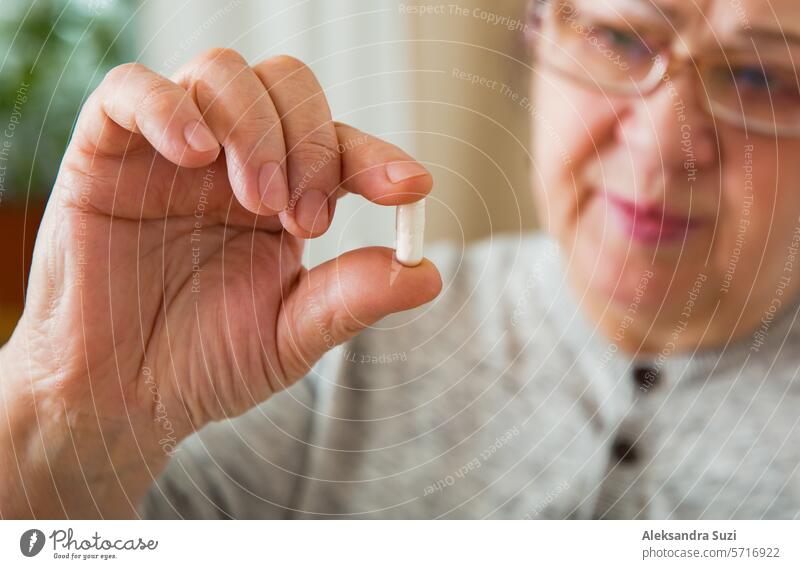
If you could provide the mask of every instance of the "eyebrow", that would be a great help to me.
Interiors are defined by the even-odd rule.
[[[599,2],[591,7],[592,9],[611,14],[619,14],[626,18],[633,17],[648,21],[656,20],[661,21],[665,19],[672,22],[677,27],[682,18],[680,11],[671,7],[661,6],[653,0],[623,0],[617,4],[613,2],[609,3],[603,2]]]
[[[750,39],[750,38],[760,40],[776,42],[783,44],[791,43],[800,45],[800,33],[793,31],[787,31],[770,27],[762,27],[755,25],[745,28],[740,28],[738,35]]]
[[[679,22],[684,18],[679,9],[671,6],[666,6],[655,0],[648,0],[644,2],[638,1],[632,3],[627,1],[626,4],[635,4],[640,7],[645,7],[646,11],[653,15],[663,17],[672,22]]]
[[[738,28],[736,35],[739,38],[750,40],[751,39],[779,43],[783,45],[790,44],[795,44],[800,46],[800,32],[772,27],[767,25],[749,24],[747,26]],[[649,12],[661,14],[672,22],[679,23],[683,18],[679,10],[673,7],[665,6],[658,0],[647,0],[643,2],[634,2],[640,6],[645,6]]]

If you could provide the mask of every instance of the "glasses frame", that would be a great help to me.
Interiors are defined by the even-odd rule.
[[[775,119],[774,104],[772,110],[773,121],[761,121],[757,119],[748,118],[743,111],[744,103],[739,95],[741,112],[734,111],[714,100],[705,87],[706,83],[701,78],[709,76],[708,71],[722,62],[728,67],[737,60],[738,56],[728,56],[724,52],[717,55],[695,57],[689,54],[678,53],[675,42],[671,42],[669,47],[653,53],[654,65],[650,73],[642,81],[626,80],[625,84],[610,81],[606,82],[590,79],[585,75],[566,69],[545,57],[541,57],[538,49],[533,49],[532,53],[534,61],[538,67],[553,72],[586,88],[596,91],[607,92],[621,96],[648,96],[656,91],[663,84],[689,70],[694,70],[692,81],[695,93],[701,100],[703,110],[716,119],[750,133],[786,138],[800,138],[800,124],[796,126],[780,125]],[[546,17],[553,18],[556,26],[555,5],[562,0],[534,0],[531,5],[528,21],[533,23],[531,35],[539,39],[545,36],[544,30]]]

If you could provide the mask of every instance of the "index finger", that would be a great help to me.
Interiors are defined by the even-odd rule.
[[[397,146],[365,133],[353,127],[337,122],[335,124],[341,156],[341,186],[349,192],[360,195],[372,202],[382,205],[393,206],[411,203],[420,200],[429,194],[433,185],[433,178],[426,168]]]

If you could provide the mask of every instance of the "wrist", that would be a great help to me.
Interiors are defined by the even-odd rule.
[[[131,517],[150,484],[168,462],[169,457],[160,449],[148,449],[148,444],[138,444],[147,439],[122,417],[112,422],[99,417],[93,401],[76,401],[70,399],[70,383],[77,380],[42,373],[47,366],[37,366],[35,357],[26,349],[20,350],[18,340],[13,339],[0,350],[0,468],[4,474],[0,487],[0,509],[7,518],[58,518]]]

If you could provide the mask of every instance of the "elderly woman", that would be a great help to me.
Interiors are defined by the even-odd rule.
[[[431,174],[400,149],[331,119],[323,91],[306,65],[287,56],[251,65],[229,49],[202,54],[169,80],[136,63],[113,69],[82,109],[38,237],[24,316],[2,354],[0,510],[4,517],[68,517],[659,518],[791,518],[800,515],[800,454],[797,302],[800,286],[800,91],[793,62],[800,58],[800,4],[787,0],[712,0],[552,0],[533,2],[527,30],[537,71],[533,87],[536,195],[548,234],[494,238],[460,251],[441,246],[417,267],[402,267],[385,247],[361,248],[310,270],[301,265],[304,240],[324,234],[345,192],[387,206],[416,202],[432,188]]]

